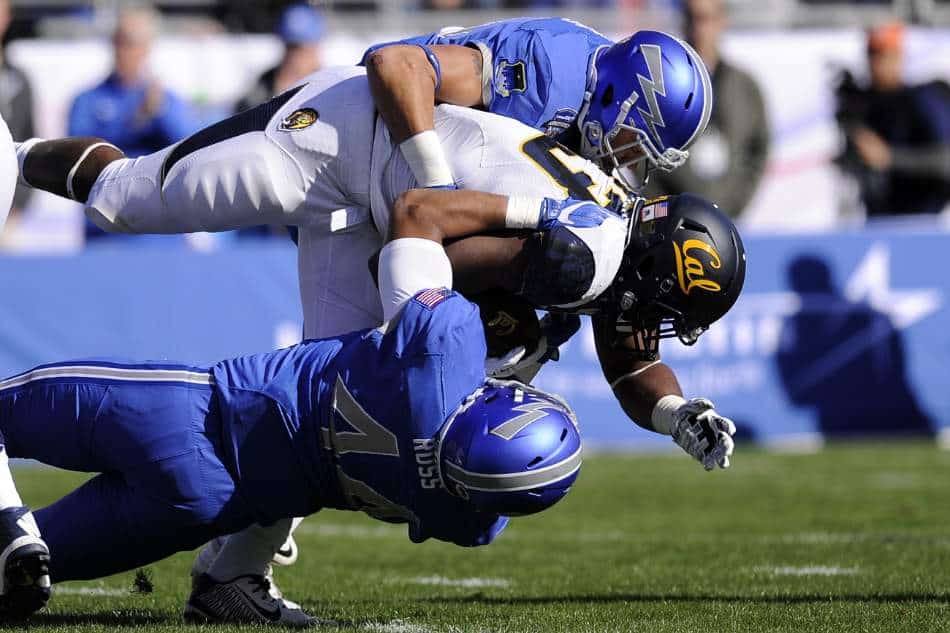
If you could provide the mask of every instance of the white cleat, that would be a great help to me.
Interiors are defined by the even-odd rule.
[[[243,575],[226,582],[219,582],[206,573],[193,578],[193,588],[184,610],[184,620],[195,623],[224,623],[259,624],[297,628],[307,627],[325,623],[308,615],[297,605],[280,597],[279,589],[276,598],[272,593],[273,585],[267,577],[262,575]]]

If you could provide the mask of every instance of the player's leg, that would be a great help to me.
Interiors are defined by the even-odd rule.
[[[382,311],[377,290],[368,267],[368,260],[382,245],[382,240],[369,218],[368,210],[353,208],[344,210],[349,226],[343,225],[332,234],[315,227],[303,227],[299,235],[298,269],[305,316],[305,338],[319,338],[333,336],[360,329],[378,326],[382,320]],[[189,605],[201,598],[199,588],[208,588],[209,580],[227,586],[229,579],[246,575],[267,574],[271,563],[278,560],[277,554],[286,545],[293,550],[292,532],[301,522],[296,521],[292,524],[280,522],[268,527],[255,526],[206,546],[199,554],[192,569],[196,591],[192,595]],[[274,597],[281,594],[274,583]],[[199,582],[204,574],[209,577]],[[288,599],[285,604],[293,606]]]
[[[81,361],[45,366],[0,382],[0,424],[11,455],[38,459],[45,463],[70,470],[108,472],[36,515],[51,548],[54,580],[85,578],[117,572],[200,544],[209,538],[240,529],[254,521],[251,512],[236,494],[235,483],[220,459],[220,424],[213,401],[210,373],[205,369],[164,363],[139,365],[111,362]]]
[[[94,138],[70,138],[47,141],[32,140],[17,146],[23,178],[30,186],[85,203],[87,216],[104,231],[126,233],[178,233],[227,230],[260,224],[295,224],[298,220],[294,213],[304,200],[303,181],[295,161],[269,140],[263,132],[243,131],[239,123],[229,119],[216,125],[228,127],[236,136],[220,140],[214,125],[180,144],[140,158],[124,158],[118,150]],[[183,156],[179,153],[182,148],[192,150]]]

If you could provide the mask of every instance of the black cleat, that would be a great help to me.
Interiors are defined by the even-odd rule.
[[[51,585],[49,571],[50,554],[46,545],[40,537],[38,528],[28,507],[16,507],[0,511],[0,543],[4,548],[0,554],[0,618],[25,618],[43,608],[49,599]]]

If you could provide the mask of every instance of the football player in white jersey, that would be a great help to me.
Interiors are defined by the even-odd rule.
[[[607,315],[596,330],[605,374],[626,411],[642,426],[668,435],[708,469],[728,466],[734,427],[705,399],[684,400],[673,372],[655,357],[660,332],[689,340],[728,310],[737,297],[744,274],[743,248],[731,224],[708,203],[681,196],[640,208],[639,203],[593,165],[519,122],[478,111],[445,105],[436,109],[435,126],[461,191],[419,190],[411,169],[377,117],[363,68],[326,69],[271,101],[212,126],[167,149],[132,161],[100,139],[29,140],[16,148],[26,184],[86,203],[88,216],[105,230],[135,233],[166,233],[225,230],[262,223],[299,226],[299,271],[307,337],[329,336],[379,324],[383,312],[366,262],[384,243],[390,210],[398,200],[422,213],[469,213],[479,210],[481,191],[507,196],[507,227],[529,234],[455,246],[460,276],[470,278],[472,270],[492,268],[498,284],[523,293],[539,307],[568,310],[584,307]],[[288,524],[231,537],[206,570],[223,583],[241,574],[260,573],[287,535]],[[603,213],[575,214],[572,199],[596,201]],[[286,608],[285,624],[307,623],[301,611]],[[555,219],[559,228],[541,239],[533,232]],[[510,361],[539,361],[547,349],[531,358]],[[510,279],[510,271],[519,271],[523,279]]]

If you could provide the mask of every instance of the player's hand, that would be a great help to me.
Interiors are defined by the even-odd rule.
[[[541,336],[534,351],[529,354],[524,346],[519,346],[511,350],[501,358],[487,358],[486,363],[486,374],[493,378],[516,379],[529,385],[545,363],[550,360],[558,361],[559,357],[559,347],[578,331],[581,324],[579,316],[571,313],[548,313],[540,322]]]
[[[705,398],[694,398],[681,405],[673,414],[674,419],[671,429],[673,440],[686,452],[702,464],[707,471],[717,468],[728,468],[734,448],[733,436],[736,431],[735,424],[715,411],[713,403]]]

